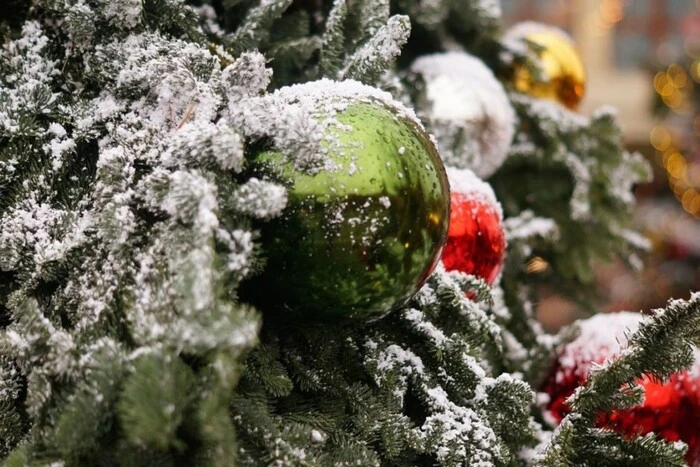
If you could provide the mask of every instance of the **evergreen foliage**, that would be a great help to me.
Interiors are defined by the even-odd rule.
[[[0,23],[0,452],[7,465],[319,465],[565,465],[599,458],[602,465],[626,465],[630,456],[643,464],[681,465],[683,450],[648,436],[630,441],[594,427],[595,414],[640,400],[630,383],[645,371],[662,378],[690,363],[689,346],[700,341],[699,294],[686,303],[674,302],[643,325],[622,357],[600,371],[571,399],[575,410],[553,434],[534,405],[536,389],[552,356],[574,331],[545,335],[533,316],[534,287],[544,282],[581,301],[591,299],[592,265],[616,252],[633,265],[645,243],[629,229],[631,185],[649,176],[640,157],[622,152],[618,125],[606,109],[589,119],[512,92],[510,97],[521,122],[508,161],[490,180],[507,215],[508,259],[500,284],[491,288],[477,278],[438,269],[408,306],[375,323],[291,323],[239,300],[238,285],[264,267],[255,227],[285,209],[285,188],[250,176],[245,162],[255,150],[273,145],[309,171],[317,166],[318,130],[276,105],[272,92],[280,86],[325,78],[350,79],[392,90],[395,99],[410,104],[413,92],[400,82],[414,57],[461,46],[503,75],[524,50],[501,40],[497,0],[337,0],[333,2],[253,0],[37,0],[11,3],[11,14]],[[529,274],[524,264],[535,255],[551,265],[544,274]]]
[[[644,374],[652,374],[660,380],[666,380],[674,373],[691,365],[693,361],[693,345],[697,345],[700,322],[700,293],[695,292],[688,301],[671,300],[665,309],[656,310],[654,315],[646,318],[635,333],[629,336],[628,346],[622,349],[619,357],[594,370],[585,385],[577,390],[568,401],[573,410],[564,420],[553,437],[553,441],[543,460],[543,465],[559,465],[566,464],[583,465],[595,458],[598,465],[635,465],[644,464],[667,465],[685,465],[685,448],[658,440],[651,434],[622,443],[613,433],[595,427],[596,417],[603,412],[608,413],[617,408],[629,408],[639,403],[644,395],[634,383]]]

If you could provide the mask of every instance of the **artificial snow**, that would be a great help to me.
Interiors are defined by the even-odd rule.
[[[504,221],[504,226],[509,242],[517,239],[526,241],[536,237],[547,238],[554,240],[558,239],[559,235],[559,230],[557,225],[553,219],[538,217],[530,210],[524,210],[518,216],[510,217]]]
[[[104,16],[111,24],[124,29],[131,29],[137,26],[140,22],[143,12],[143,0],[100,0],[99,4],[102,7]]]
[[[341,72],[341,76],[345,78],[352,78],[356,76],[364,76],[371,73],[379,64],[390,63],[401,53],[401,48],[406,42],[410,34],[410,21],[408,17],[404,15],[397,15],[389,18],[385,25],[380,28],[372,37],[369,41],[357,50],[352,56],[347,59],[347,65]]]
[[[555,377],[557,381],[561,381],[572,372],[587,372],[592,368],[604,367],[618,357],[637,349],[627,347],[628,338],[637,331],[641,323],[653,317],[634,312],[616,312],[614,313],[602,313],[578,322],[579,335],[575,340],[565,346],[563,352],[558,358],[559,369]],[[700,377],[700,349],[693,347],[692,351],[695,358],[694,362],[689,369],[690,378]],[[655,310],[656,315],[662,314],[664,310]]]
[[[322,443],[325,441],[325,437],[320,431],[316,430],[312,430],[311,433],[311,438],[314,443]]]
[[[492,187],[476,175],[472,170],[466,169],[460,169],[448,166],[446,169],[451,193],[459,193],[484,202],[498,213],[499,218],[503,219],[503,213],[502,208],[496,197]]]
[[[233,197],[234,206],[240,212],[262,219],[274,217],[281,214],[287,203],[287,195],[286,190],[282,186],[252,177],[236,191]]]
[[[562,380],[565,376],[564,372],[568,372],[579,369],[581,362],[598,362],[619,355],[622,348],[627,345],[627,338],[637,330],[643,317],[640,313],[628,312],[618,312],[616,313],[602,313],[578,322],[579,336],[565,347],[564,353],[559,357],[560,371],[556,376],[557,380]]]

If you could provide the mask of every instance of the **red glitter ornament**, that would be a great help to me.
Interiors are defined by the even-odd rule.
[[[680,440],[688,444],[689,449],[686,458],[691,467],[700,467],[700,351],[696,350],[696,362],[693,369],[672,375],[668,381],[661,383],[647,376],[636,381],[645,391],[644,402],[633,408],[599,415],[598,426],[612,429],[631,438],[651,432],[671,442]],[[593,365],[602,363],[609,358],[614,358],[620,351],[618,340],[625,341],[624,330],[635,331],[642,316],[637,313],[622,312],[607,314],[601,314],[581,322],[581,336],[566,346],[558,358],[556,367],[545,382],[542,390],[550,397],[545,409],[557,424],[571,410],[565,401],[580,385],[584,384]]]
[[[500,207],[490,186],[478,178],[470,171],[449,168],[448,173],[451,190],[451,207],[450,224],[447,242],[442,255],[442,261],[447,271],[456,270],[477,276],[492,284],[500,273],[504,260],[506,244],[501,211]]]

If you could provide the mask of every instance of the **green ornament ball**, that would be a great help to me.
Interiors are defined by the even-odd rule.
[[[352,99],[333,113],[332,124],[325,127],[321,144],[328,162],[323,169],[309,172],[296,168],[293,159],[276,150],[261,150],[251,158],[251,175],[283,184],[288,190],[288,203],[281,215],[259,225],[265,263],[262,273],[244,284],[244,290],[263,311],[277,311],[289,316],[321,321],[351,319],[370,320],[379,318],[404,304],[418,291],[435,267],[445,244],[449,223],[450,198],[447,177],[436,147],[420,124],[385,100],[367,98]]]

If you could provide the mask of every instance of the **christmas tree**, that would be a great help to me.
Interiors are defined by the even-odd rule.
[[[503,32],[498,2],[486,0],[337,0],[330,2],[295,0],[10,0],[0,25],[0,454],[6,465],[420,465],[683,465],[700,463],[700,369],[693,363],[700,340],[700,292],[648,315],[601,315],[550,336],[533,316],[541,285],[592,308],[594,265],[616,255],[638,268],[647,241],[628,227],[633,206],[632,186],[649,176],[644,159],[622,150],[620,129],[610,108],[586,117],[575,112],[586,82],[562,32],[530,23]]]

